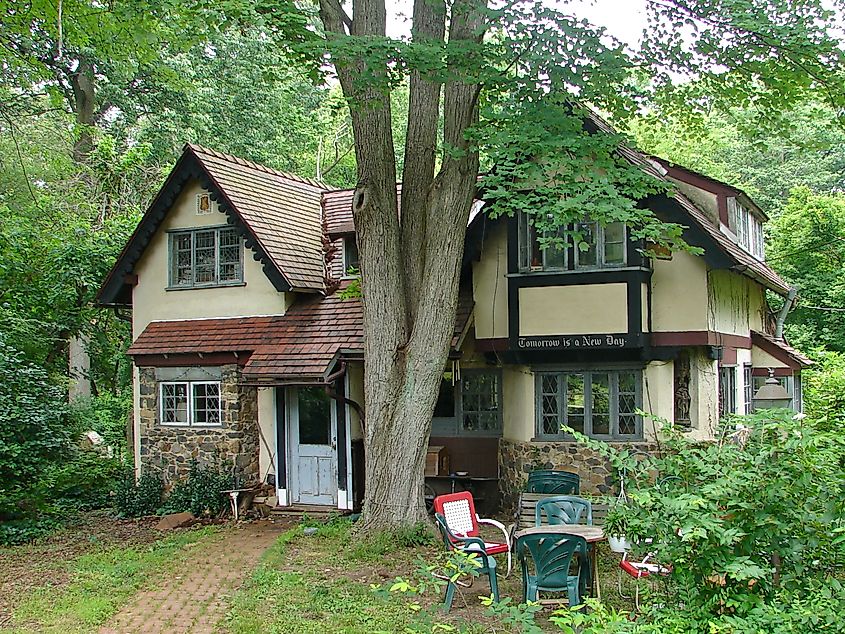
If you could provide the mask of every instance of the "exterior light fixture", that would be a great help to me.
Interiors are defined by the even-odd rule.
[[[785,389],[775,377],[773,369],[768,368],[769,376],[766,380],[763,386],[762,385],[753,396],[754,411],[774,409],[789,408],[792,399]]]

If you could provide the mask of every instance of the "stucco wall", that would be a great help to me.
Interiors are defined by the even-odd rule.
[[[487,223],[491,230],[484,238],[480,260],[473,263],[473,295],[475,303],[475,333],[477,338],[504,338],[508,336],[507,261],[507,222]]]
[[[657,332],[698,331],[707,329],[708,296],[707,291],[707,269],[704,260],[700,257],[683,252],[675,252],[671,260],[655,260],[653,264],[652,287],[652,331]]]
[[[677,187],[679,191],[692,201],[709,216],[714,223],[719,221],[718,202],[716,194],[701,189],[689,184],[679,181],[673,181]]]
[[[519,289],[519,311],[520,335],[527,336],[538,335],[611,333],[627,333],[627,285],[620,283],[582,285],[531,287]]]
[[[708,328],[713,331],[750,337],[750,330],[761,330],[763,324],[762,309],[765,301],[762,287],[746,277],[729,271],[715,270],[709,272],[709,295]]]
[[[284,314],[286,307],[285,294],[277,292],[264,273],[261,264],[254,259],[252,250],[244,248],[244,285],[193,289],[167,290],[169,267],[167,230],[226,225],[228,221],[224,213],[216,212],[206,215],[196,215],[196,195],[203,191],[197,181],[187,184],[160,226],[135,268],[139,280],[133,291],[133,337],[137,337],[152,320],[167,320],[278,314]]]
[[[503,438],[519,441],[528,441],[535,435],[534,408],[534,390],[535,386],[534,377],[527,366],[505,366],[502,373],[503,407]]]
[[[751,362],[755,368],[784,368],[789,367],[786,363],[776,358],[767,352],[756,346],[753,346],[751,350]]]
[[[140,425],[139,452],[141,471],[149,470],[162,476],[170,482],[186,477],[193,459],[202,465],[212,465],[226,471],[233,471],[238,477],[241,485],[255,482],[259,477],[259,439],[257,427],[258,411],[256,389],[238,385],[240,372],[236,364],[217,367],[170,368],[139,368],[139,400],[138,405]],[[221,380],[222,426],[208,428],[163,426],[159,422],[159,392],[158,383],[163,380]]]

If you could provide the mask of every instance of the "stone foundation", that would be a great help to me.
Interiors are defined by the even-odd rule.
[[[257,392],[255,388],[239,386],[240,370],[235,364],[217,367],[169,368],[155,368],[143,367],[139,369],[140,381],[140,450],[141,470],[158,473],[171,483],[186,476],[194,459],[200,464],[234,472],[241,486],[255,482],[259,476],[259,446]],[[159,420],[159,381],[220,381],[222,421],[221,427],[187,427],[161,426]]]
[[[515,508],[520,494],[526,485],[529,472],[538,469],[564,470],[579,473],[581,480],[581,493],[591,495],[615,494],[617,490],[617,478],[614,470],[605,458],[595,451],[576,442],[555,441],[551,442],[526,442],[501,439],[499,445],[499,459],[500,471],[499,482],[502,510],[510,514]],[[641,442],[639,443],[624,443],[627,449],[645,454],[655,452],[658,446],[653,443]]]

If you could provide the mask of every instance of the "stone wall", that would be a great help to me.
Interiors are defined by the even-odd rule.
[[[579,474],[581,478],[581,493],[591,495],[612,495],[618,492],[618,485],[615,472],[606,459],[595,451],[576,442],[555,441],[547,442],[527,442],[501,439],[499,446],[499,457],[500,471],[499,482],[502,510],[510,514],[515,508],[520,494],[524,489],[529,472],[536,469],[550,469],[571,471]],[[656,452],[657,444],[642,442],[640,443],[625,443],[626,448],[644,454]]]
[[[211,465],[221,469],[233,470],[241,485],[255,482],[259,477],[259,448],[257,394],[256,388],[239,386],[240,370],[235,364],[217,367],[161,368],[139,368],[140,382],[140,455],[142,472],[150,470],[161,475],[171,483],[186,476],[194,459],[201,465]],[[163,426],[159,424],[159,381],[221,381],[222,426],[212,428]]]

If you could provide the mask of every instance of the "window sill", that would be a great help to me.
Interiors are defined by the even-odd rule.
[[[193,290],[212,289],[221,288],[242,287],[247,285],[246,282],[240,281],[242,282],[236,282],[220,284],[214,284],[191,286],[169,286],[165,287],[165,291],[186,291]]]
[[[587,436],[592,440],[596,440],[610,444],[635,443],[639,443],[646,442],[643,437],[609,438],[602,436]],[[571,436],[535,436],[530,439],[530,442],[556,442],[575,443],[580,442]]]
[[[651,268],[643,267],[610,266],[606,267],[586,268],[580,268],[569,270],[547,270],[529,271],[514,273],[508,273],[504,277],[513,278],[517,278],[539,276],[547,276],[558,275],[562,276],[571,275],[577,275],[587,273],[612,272],[651,272]]]
[[[224,429],[223,424],[199,424],[177,423],[158,423],[158,427],[162,428],[185,429]]]

